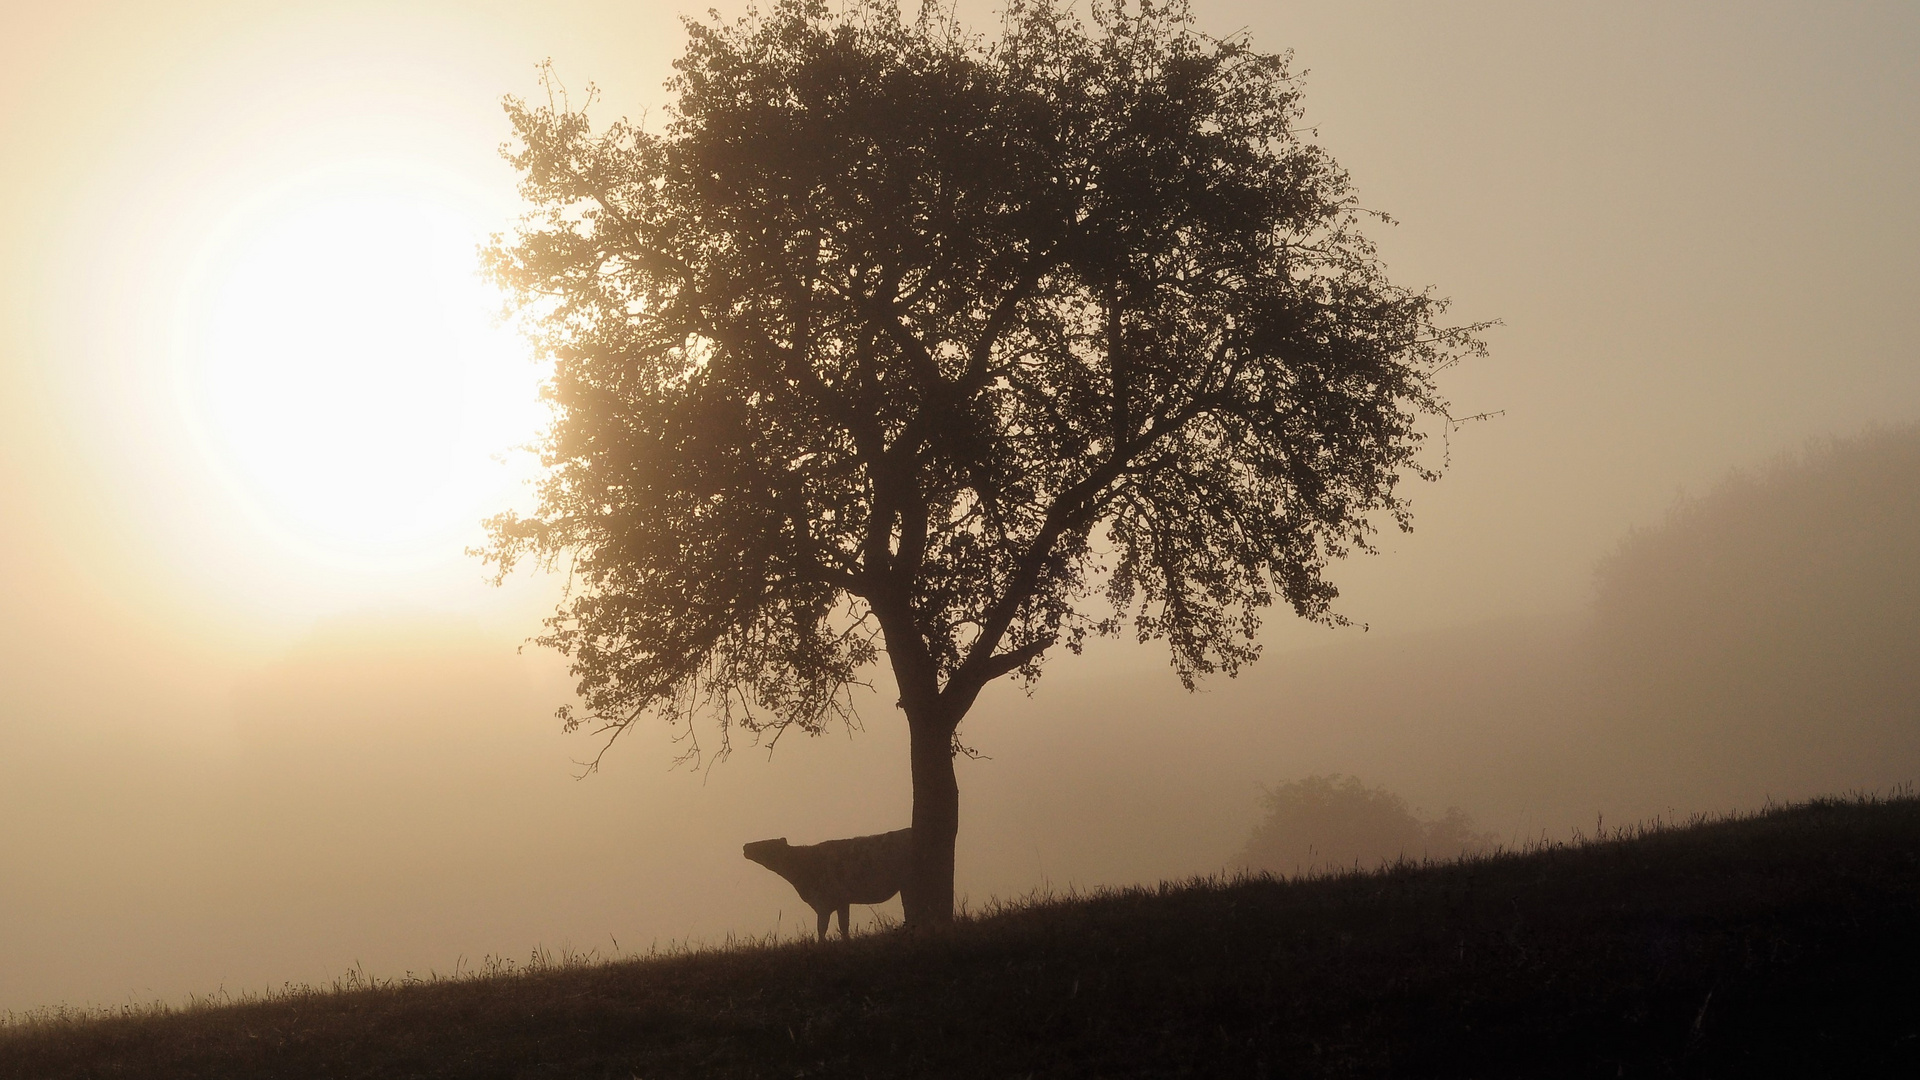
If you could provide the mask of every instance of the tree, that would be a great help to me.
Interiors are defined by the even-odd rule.
[[[1390,284],[1364,236],[1345,173],[1300,135],[1299,87],[1284,58],[1196,33],[1184,6],[1105,4],[1089,27],[1054,0],[1014,0],[992,44],[928,13],[906,21],[891,0],[860,0],[839,16],[818,0],[781,0],[771,12],[728,24],[691,22],[663,131],[622,120],[599,131],[552,86],[544,106],[507,99],[528,216],[488,253],[491,272],[520,296],[554,365],[537,511],[492,518],[485,556],[503,576],[522,559],[568,566],[572,587],[540,639],[570,657],[583,709],[561,717],[614,738],[647,715],[691,725],[699,714],[764,739],[848,717],[851,689],[884,653],[910,731],[916,895],[905,915],[910,926],[951,919],[960,723],[986,684],[1010,675],[1032,682],[1048,650],[1130,627],[1140,640],[1165,638],[1182,682],[1253,660],[1261,612],[1278,597],[1306,618],[1337,624],[1327,562],[1367,545],[1377,516],[1409,525],[1400,479],[1434,474],[1417,459],[1425,419],[1444,415],[1433,375],[1479,345],[1472,328],[1439,325],[1444,301]]]
[[[1443,860],[1484,853],[1499,847],[1496,835],[1480,830],[1471,817],[1457,807],[1449,807],[1442,818],[1424,821],[1416,817],[1403,798],[1383,788],[1368,788],[1356,777],[1334,774],[1307,777],[1268,791],[1263,799],[1266,815],[1254,829],[1238,860],[1247,867],[1283,874],[1368,868],[1402,858]]]

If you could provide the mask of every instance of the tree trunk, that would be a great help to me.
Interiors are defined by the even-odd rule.
[[[942,719],[910,719],[912,788],[913,867],[910,887],[903,891],[904,920],[910,929],[923,929],[949,924],[953,918],[955,853],[958,824],[958,790],[952,751],[953,726]]]

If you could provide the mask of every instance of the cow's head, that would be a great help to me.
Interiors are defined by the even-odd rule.
[[[786,838],[782,837],[746,843],[743,847],[743,856],[749,860],[772,869],[774,862],[782,861],[782,855],[791,848]]]

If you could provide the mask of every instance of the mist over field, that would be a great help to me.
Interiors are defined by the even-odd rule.
[[[1057,663],[1029,698],[1002,687],[964,729],[984,758],[964,763],[960,890],[972,900],[1157,880],[1227,870],[1259,816],[1262,786],[1337,771],[1389,789],[1431,816],[1457,806],[1508,844],[1594,824],[1731,809],[1849,789],[1888,789],[1920,774],[1920,432],[1909,428],[1823,446],[1739,472],[1623,540],[1600,567],[1587,611],[1396,636],[1368,634],[1270,656],[1243,676],[1185,694],[1151,649],[1112,646]],[[784,882],[738,856],[740,842],[783,834],[797,843],[899,827],[908,813],[904,732],[876,695],[861,704],[867,731],[783,740],[771,754],[745,746],[713,769],[669,771],[664,731],[615,745],[599,775],[572,779],[597,746],[542,719],[567,686],[549,657],[518,654],[455,622],[336,622],[244,678],[223,708],[224,730],[173,744],[104,727],[11,738],[4,759],[8,923],[0,933],[9,1003],[97,998],[117,978],[135,995],[263,987],[278,979],[326,980],[355,964],[391,976],[525,956],[534,948],[612,951],[809,927],[811,916]]]
[[[883,672],[859,704],[865,730],[748,746],[711,768],[670,767],[688,745],[663,728],[632,730],[579,780],[601,743],[552,719],[572,688],[560,659],[530,644],[561,582],[533,574],[490,589],[475,558],[479,519],[523,498],[537,378],[470,273],[475,247],[517,213],[499,95],[535,93],[543,57],[576,87],[599,83],[605,119],[657,111],[683,32],[667,4],[101,3],[0,9],[0,141],[17,167],[0,176],[0,1011],[247,992],[361,969],[388,978],[567,948],[604,954],[813,927],[791,886],[740,856],[742,842],[784,835],[796,843],[901,828],[910,813],[906,732]],[[989,686],[964,724],[957,887],[969,902],[1219,872],[1235,865],[1274,785],[1339,773],[1395,794],[1428,821],[1455,807],[1503,840],[1920,780],[1920,365],[1909,323],[1920,262],[1920,16],[1912,4],[1400,4],[1195,2],[1201,27],[1295,53],[1314,136],[1354,177],[1390,270],[1453,300],[1457,322],[1497,319],[1488,355],[1444,375],[1456,415],[1500,414],[1441,433],[1426,448],[1446,477],[1411,489],[1415,528],[1329,570],[1353,627],[1333,631],[1269,612],[1258,664],[1183,692],[1160,644],[1108,641],[1052,657],[1030,697],[1008,680]],[[989,6],[962,4],[962,17],[990,30]]]

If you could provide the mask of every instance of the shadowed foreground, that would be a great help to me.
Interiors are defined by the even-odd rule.
[[[975,917],[938,936],[869,935],[849,943],[789,944],[334,993],[299,993],[264,1002],[141,1016],[28,1020],[0,1030],[0,1077],[304,1077],[1266,1075],[1920,1075],[1920,800],[1878,802],[1821,802],[1744,819],[1657,830],[1463,863],[1295,882],[1208,883],[1036,903]]]

